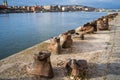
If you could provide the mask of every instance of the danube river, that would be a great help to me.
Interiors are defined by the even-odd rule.
[[[0,14],[0,59],[2,59],[6,57],[16,53],[27,48],[39,43],[50,38],[51,37],[59,35],[59,34],[68,30],[76,28],[85,23],[96,19],[107,14],[108,13],[100,12],[59,12],[57,13],[22,13],[4,14]]]

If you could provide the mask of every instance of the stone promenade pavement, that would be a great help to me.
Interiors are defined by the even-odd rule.
[[[108,60],[107,69],[107,77],[106,75],[105,80],[120,80],[120,13],[115,19],[112,23],[111,21],[111,26],[113,27],[111,27],[113,31],[112,31],[110,35],[111,37],[110,42],[108,43],[108,47],[107,50],[108,48],[107,52],[109,55],[108,59],[107,62]]]

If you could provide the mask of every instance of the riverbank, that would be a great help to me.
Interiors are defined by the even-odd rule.
[[[86,6],[78,5],[46,5],[42,6],[38,5],[34,6],[12,6],[4,5],[0,5],[0,13],[29,13],[34,12],[34,13],[49,12],[68,12],[83,11],[91,12],[94,11],[100,11],[100,10],[95,8]]]
[[[120,31],[120,13],[116,18],[116,19],[111,22],[110,23],[110,31],[99,31],[95,33],[97,34],[89,34],[85,35],[85,40],[73,39],[73,44],[71,48],[62,50],[62,54],[58,55],[51,54],[51,60],[54,71],[55,77],[52,79],[50,80],[69,80],[65,77],[63,69],[63,65],[57,65],[60,61],[64,62],[66,60],[70,58],[75,59],[85,59],[89,63],[89,67],[87,77],[90,80],[116,80],[120,79],[119,75],[120,75],[120,67],[119,61],[120,63],[119,56],[119,52],[120,47],[119,45],[119,41],[120,35],[119,37]],[[0,61],[0,79],[4,79],[4,80],[8,79],[15,80],[38,80],[38,78],[28,75],[25,71],[25,66],[33,61],[32,58],[33,54],[37,53],[38,51],[45,50],[47,45],[48,45],[49,40],[44,42],[43,42],[25,50],[11,56]],[[42,80],[41,78],[40,80]],[[46,78],[45,80],[47,80]]]

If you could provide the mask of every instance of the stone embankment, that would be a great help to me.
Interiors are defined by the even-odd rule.
[[[51,63],[53,68],[54,76],[51,80],[70,80],[64,73],[64,65],[66,60],[71,59],[75,59],[77,60],[82,59],[86,60],[88,64],[88,68],[87,73],[84,79],[82,80],[120,80],[120,13],[115,19],[109,22],[110,27],[108,28],[111,30],[99,31],[98,31],[93,34],[86,34],[88,31],[85,33],[84,40],[82,40],[78,38],[73,38],[73,43],[71,48],[63,49],[62,49],[60,54],[59,55],[53,54],[51,56]],[[48,40],[44,42],[36,45],[32,47],[15,54],[11,56],[0,61],[0,80],[49,80],[45,78],[40,78],[40,77],[27,74],[26,69],[25,69],[27,64],[28,65],[32,63],[33,61],[33,56],[34,54],[40,52],[38,51],[46,50],[46,46],[48,46],[50,41]],[[89,26],[91,26],[90,24]],[[84,28],[83,29],[84,31]]]

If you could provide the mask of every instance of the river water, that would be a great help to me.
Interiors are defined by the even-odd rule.
[[[59,34],[68,30],[76,28],[85,23],[96,19],[102,16],[107,15],[107,13],[103,12],[57,12],[53,13],[22,13],[4,14],[0,14],[0,59],[2,59],[6,57],[16,53],[27,48],[39,43],[50,38],[51,37],[59,35]]]

